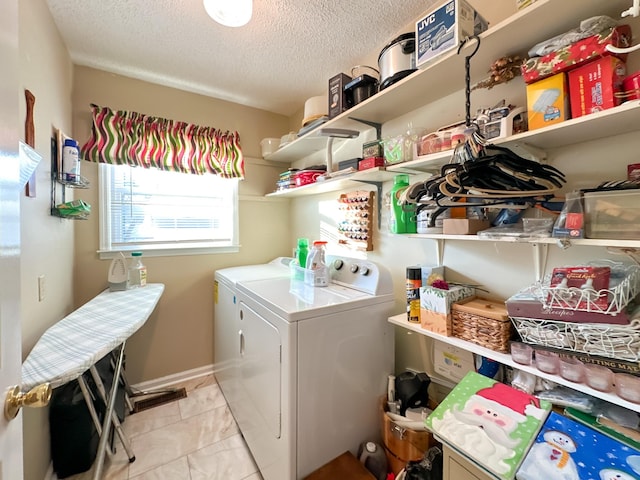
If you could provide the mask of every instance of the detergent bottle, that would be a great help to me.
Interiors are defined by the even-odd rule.
[[[394,177],[394,185],[391,191],[390,229],[392,233],[417,233],[417,228],[415,208],[402,204],[400,200],[400,196],[409,185],[409,176],[406,174],[399,174]]]

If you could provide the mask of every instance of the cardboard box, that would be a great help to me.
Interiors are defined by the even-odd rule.
[[[486,220],[459,218],[445,218],[442,223],[443,227],[443,234],[456,235],[472,235],[482,230],[490,228],[490,222]]]
[[[344,86],[353,79],[344,73],[340,73],[329,79],[328,90],[328,118],[330,119],[335,117],[347,110],[352,106],[352,101],[350,101],[350,95],[344,90]]]
[[[621,104],[622,99],[617,94],[623,90],[622,84],[626,73],[626,67],[624,61],[612,56],[607,56],[589,62],[569,72],[568,77],[572,119],[577,117],[611,108]]]
[[[528,118],[528,126],[529,130],[533,130],[562,122],[570,118],[569,107],[569,96],[567,84],[566,74],[560,73],[526,86]]]
[[[593,36],[581,40],[575,43],[543,56],[529,58],[521,65],[521,73],[526,84],[534,83],[551,75],[572,70],[585,62],[607,55],[612,55],[606,49],[608,44],[622,48],[631,46],[632,33],[629,25],[620,25]],[[627,54],[614,55],[621,59],[626,61]]]
[[[488,28],[488,23],[473,7],[464,0],[450,0],[440,6],[431,10],[416,22],[416,67],[423,67],[436,58],[444,53],[457,48],[463,38],[479,34]]]
[[[383,157],[368,157],[370,158],[365,158],[360,161],[358,165],[358,170],[364,170],[376,167],[382,167],[385,165],[385,161]]]
[[[451,307],[454,303],[475,296],[475,288],[455,285],[448,290],[439,289],[429,286],[423,286],[420,290],[420,319],[422,328],[447,336],[451,336],[452,332],[451,325]]]
[[[438,266],[418,265],[421,269],[421,277],[422,285],[425,286],[429,285],[429,277],[432,275],[438,275],[444,279],[445,277],[445,266]]]
[[[467,350],[450,345],[436,340],[433,345],[434,359],[434,371],[443,377],[457,383],[470,371],[475,371],[475,363],[473,354]]]
[[[553,307],[586,309],[595,310],[594,306],[606,312],[609,303],[607,291],[609,286],[611,267],[578,266],[574,267],[557,267],[553,269],[550,284],[550,292],[559,291],[558,295],[549,293],[548,304]]]
[[[505,304],[510,317],[558,321],[574,323],[599,323],[625,325],[630,324],[630,313],[636,308],[635,304],[631,304],[619,313],[614,315],[592,312],[546,306],[531,292],[525,289],[506,300]]]

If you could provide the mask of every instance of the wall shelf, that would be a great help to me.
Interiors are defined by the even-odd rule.
[[[510,355],[494,351],[464,340],[454,337],[449,337],[438,334],[422,328],[419,324],[408,323],[405,313],[388,318],[390,323],[411,331],[468,351],[496,361],[500,363],[523,371],[568,387],[581,392],[640,413],[640,404],[636,404],[623,399],[612,393],[601,392],[591,388],[584,384],[573,383],[557,375],[548,374],[539,370],[531,365],[522,365],[513,361]]]
[[[471,64],[471,78],[485,78],[487,68],[497,56],[522,54],[542,39],[549,38],[578,26],[579,19],[597,15],[607,15],[617,19],[622,11],[628,8],[629,0],[613,0],[606,2],[599,0],[560,1],[556,0],[539,0],[533,4],[491,27],[480,35],[481,45]],[[464,89],[464,59],[475,47],[475,42],[469,42],[458,55],[455,50],[444,55],[426,67],[417,71],[323,124],[324,127],[356,129],[362,131],[372,127],[362,123],[362,119],[380,125],[448,95]],[[539,143],[547,147],[567,145],[590,138],[589,134],[599,138],[613,134],[610,130],[603,134],[602,129],[614,128],[619,133],[635,130],[640,113],[637,108],[640,102],[633,101],[628,113],[633,120],[620,118],[613,122],[604,118],[602,122],[591,123],[594,119],[592,115],[568,121],[568,125],[581,126],[575,138],[565,138],[564,130],[553,133],[556,129],[549,130],[548,135],[540,136],[542,129],[517,135],[509,141],[524,140]],[[320,136],[313,130],[266,157],[266,161],[291,162],[326,148],[326,138]],[[590,123],[589,127],[582,128],[582,123]],[[610,115],[603,111],[605,118]]]
[[[640,248],[640,240],[602,239],[589,239],[585,238],[569,239],[565,239],[549,237],[529,238],[517,238],[513,237],[495,238],[489,239],[480,237],[476,235],[455,235],[433,234],[408,234],[407,236],[413,238],[417,238],[439,240],[451,240],[470,241],[489,242],[512,243],[557,245],[561,248],[566,248],[572,246],[620,247],[623,248]]]
[[[508,137],[497,139],[492,143],[512,148],[520,146],[525,150],[529,148],[546,150],[546,149],[571,145],[587,141],[600,139],[626,133],[637,131],[637,126],[640,122],[640,100],[632,100],[614,108],[572,119],[553,125],[539,129],[525,132]],[[442,166],[450,162],[453,154],[453,150],[448,150],[427,155],[410,161],[388,166],[387,170],[391,171],[412,173],[419,172],[430,172],[439,171]]]
[[[299,187],[286,189],[267,194],[266,197],[295,197],[339,191],[365,183],[383,182],[391,179],[397,174],[379,167],[369,169],[346,175],[339,176],[326,180],[317,182]]]

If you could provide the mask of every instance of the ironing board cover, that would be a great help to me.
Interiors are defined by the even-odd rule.
[[[113,292],[106,290],[52,326],[43,334],[25,360],[22,366],[22,388],[25,392],[38,385],[48,382],[55,388],[77,378],[103,357],[125,341],[143,325],[151,314],[164,290],[164,284],[149,284],[142,288]]]

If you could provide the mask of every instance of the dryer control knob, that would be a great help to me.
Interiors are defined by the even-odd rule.
[[[365,266],[364,266],[360,268],[360,274],[363,276],[367,276],[370,272],[369,268]]]
[[[360,267],[356,264],[352,264],[350,268],[350,271],[355,274],[356,273],[358,272],[359,268]]]
[[[343,260],[339,259],[336,259],[333,263],[333,268],[334,266],[335,270],[339,270],[343,267],[344,263]]]

